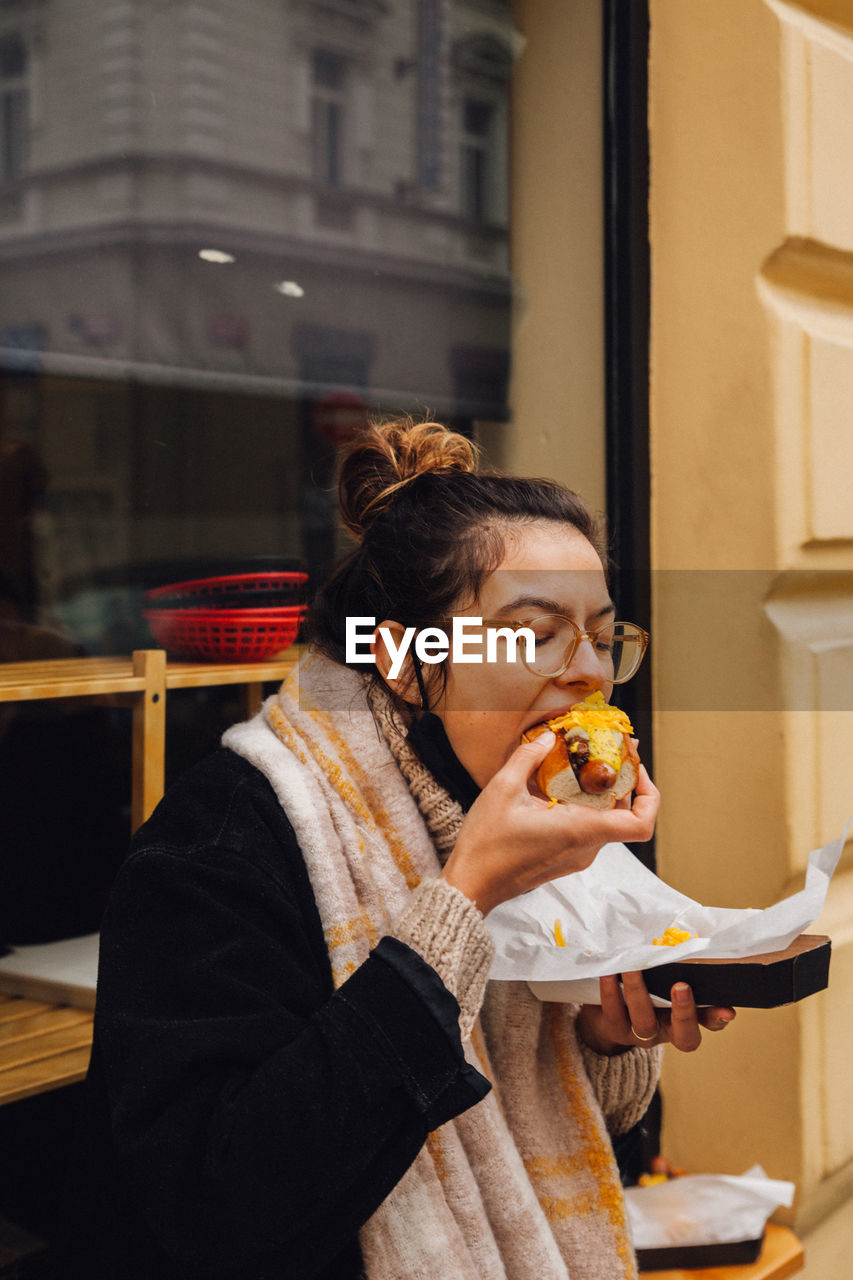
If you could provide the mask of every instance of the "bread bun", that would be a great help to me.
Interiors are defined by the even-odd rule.
[[[574,705],[567,713],[535,726],[522,735],[525,740],[533,740],[549,728],[556,733],[556,742],[539,767],[536,776],[537,785],[549,799],[564,803],[575,803],[602,809],[610,809],[633,790],[638,779],[639,757],[632,736],[633,731],[630,721],[624,712],[606,703],[599,690],[582,702]]]

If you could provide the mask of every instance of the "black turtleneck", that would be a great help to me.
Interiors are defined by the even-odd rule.
[[[454,752],[440,718],[432,712],[425,712],[412,726],[408,734],[408,739],[420,758],[436,779],[461,806],[466,813],[479,794],[480,789],[463,766]]]

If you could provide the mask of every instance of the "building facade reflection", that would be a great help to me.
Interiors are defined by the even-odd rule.
[[[146,580],[156,563],[210,555],[294,554],[305,558],[315,580],[327,573],[341,548],[330,495],[336,450],[367,410],[428,409],[468,431],[477,419],[505,419],[510,317],[507,174],[508,90],[514,36],[505,0],[293,0],[234,6],[220,0],[70,1],[13,0],[0,9],[0,369],[4,436],[38,455],[48,477],[42,507],[30,513],[41,611],[55,611],[92,651],[121,648],[134,640],[128,618],[84,618],[70,607],[90,585]]]

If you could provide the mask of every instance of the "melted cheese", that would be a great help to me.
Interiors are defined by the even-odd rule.
[[[553,730],[567,730],[573,727],[579,727],[591,732],[596,729],[632,734],[633,728],[628,716],[621,710],[605,702],[603,694],[597,690],[588,696],[583,702],[576,704],[565,713],[548,721],[546,726]]]
[[[688,931],[680,929],[673,925],[669,925],[664,931],[663,936],[653,939],[653,945],[660,946],[675,946],[698,935],[692,934]]]

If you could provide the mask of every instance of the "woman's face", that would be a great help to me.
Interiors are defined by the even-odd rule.
[[[598,689],[609,700],[612,688],[593,646],[586,639],[577,646],[568,669],[560,675],[548,678],[531,674],[519,659],[456,665],[448,660],[446,686],[433,710],[440,717],[454,752],[476,783],[482,787],[494,776],[517,746],[524,729],[560,714]],[[614,608],[608,592],[600,557],[585,537],[569,526],[545,522],[510,529],[506,538],[507,550],[501,565],[486,580],[476,603],[455,615],[524,622],[544,614],[557,613],[569,617],[581,630],[592,632],[614,618]]]

